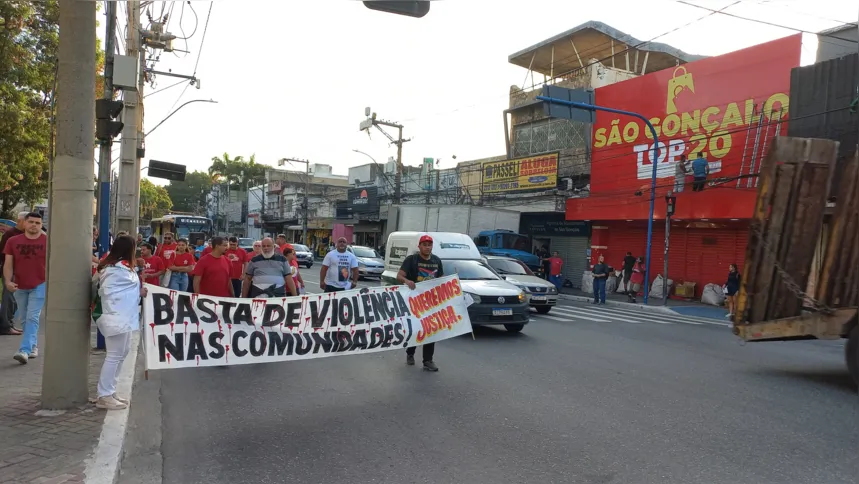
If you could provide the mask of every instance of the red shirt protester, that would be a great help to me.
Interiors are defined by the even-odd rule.
[[[25,233],[9,238],[4,248],[4,254],[13,256],[13,278],[19,289],[26,290],[33,289],[46,281],[46,263],[47,241],[46,235],[42,233],[37,239],[28,239]]]
[[[222,256],[217,258],[210,254],[201,257],[193,271],[192,276],[201,278],[199,286],[199,294],[221,297],[233,297],[232,292],[232,285],[230,275],[230,263],[226,256]]]
[[[230,262],[231,269],[230,270],[230,275],[231,279],[242,279],[244,275],[243,266],[248,260],[248,254],[243,248],[239,248],[235,249],[228,249],[224,255]]]
[[[204,256],[212,252],[212,248],[210,244],[203,249],[203,250],[201,254],[201,260],[203,255]]]
[[[164,259],[164,260],[168,260],[172,257],[176,250],[178,244],[177,242],[173,242],[169,244],[160,244],[156,250],[155,255]]]
[[[167,269],[163,259],[158,256],[151,256],[147,258],[143,258],[145,266],[144,267],[144,282],[153,285],[160,286],[160,276],[154,276],[152,275]]]
[[[186,267],[192,266],[196,263],[194,256],[192,252],[187,252],[180,254],[178,252],[174,252],[173,257],[167,262],[167,266]]]
[[[550,263],[550,276],[556,276],[561,275],[562,265],[563,267],[563,260],[559,257],[552,257],[548,259]]]

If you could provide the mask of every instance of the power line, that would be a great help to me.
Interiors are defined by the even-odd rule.
[[[823,34],[806,30],[757,19],[737,15],[721,11],[698,5],[682,0],[674,0],[679,3],[712,12],[743,20],[754,22],[775,27],[813,35],[823,36],[855,44],[856,40],[840,37],[830,34]],[[845,24],[845,26],[855,26],[855,24]]]
[[[168,86],[149,93],[144,95],[144,99],[150,96],[169,89],[173,87],[177,86],[183,83],[190,82],[190,81],[186,79],[182,79],[182,80]]]
[[[203,47],[205,42],[207,30],[209,22],[214,1],[213,0],[210,4],[207,15],[206,21],[204,25],[204,29],[200,46],[198,50],[197,60],[196,60],[192,76],[196,75]]]

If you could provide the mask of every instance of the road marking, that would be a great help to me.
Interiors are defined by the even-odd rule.
[[[621,322],[633,324],[641,324],[647,318],[639,318],[631,319],[620,317],[619,316],[602,310],[595,310],[583,308],[577,308],[577,310],[585,313],[586,314],[601,316],[605,318],[613,318],[613,321],[617,322]],[[560,311],[569,311],[568,309],[564,308]],[[652,320],[651,320],[651,322],[657,322]]]
[[[585,315],[578,315],[578,314],[574,316],[577,318],[588,320],[595,322],[611,322],[610,320],[604,319],[600,319],[592,317]],[[538,317],[543,318],[547,318],[555,321],[564,322],[569,322],[569,319],[566,319],[553,316],[545,315],[538,315]],[[533,317],[535,316],[530,316]]]
[[[722,326],[730,326],[732,324],[709,318],[702,318],[691,316],[686,316],[679,313],[669,314],[666,313],[663,317],[660,313],[660,316],[670,320],[679,320],[691,324],[695,322],[702,324],[708,324]],[[627,309],[621,309],[614,307],[609,310],[616,312],[632,316],[637,316],[641,313]],[[655,317],[657,313],[653,312],[647,312],[648,315]]]
[[[581,310],[577,311],[555,306],[551,311],[557,311],[569,318],[576,318],[599,322],[613,322],[609,319],[606,319],[606,315],[595,312],[591,312],[586,310]],[[555,318],[562,321],[569,321],[569,319]],[[541,317],[550,317],[546,315],[541,315]],[[635,323],[634,321],[626,321],[628,322]]]

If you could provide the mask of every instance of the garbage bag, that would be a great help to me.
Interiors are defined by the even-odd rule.
[[[701,301],[703,303],[720,307],[723,306],[726,298],[721,286],[717,284],[710,283],[705,286],[703,290]]]
[[[615,290],[615,292],[625,294],[627,291],[626,284],[624,283],[622,271],[618,271],[616,274],[617,278],[617,286]]]
[[[593,273],[590,271],[584,271],[582,278],[581,290],[588,294],[593,294]]]
[[[606,283],[606,293],[609,294],[615,291],[617,287],[618,283],[618,278],[615,274],[611,273],[608,277]]]
[[[652,284],[649,296],[655,298],[663,298],[663,276],[659,273]],[[668,279],[668,286],[667,288],[669,296],[671,293],[674,282],[672,279]]]

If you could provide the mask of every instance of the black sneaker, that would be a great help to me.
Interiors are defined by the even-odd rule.
[[[424,361],[423,364],[423,369],[427,371],[436,372],[439,370],[435,363],[431,361]]]
[[[415,360],[414,355],[407,355],[406,364],[410,366],[414,366],[415,364]]]

